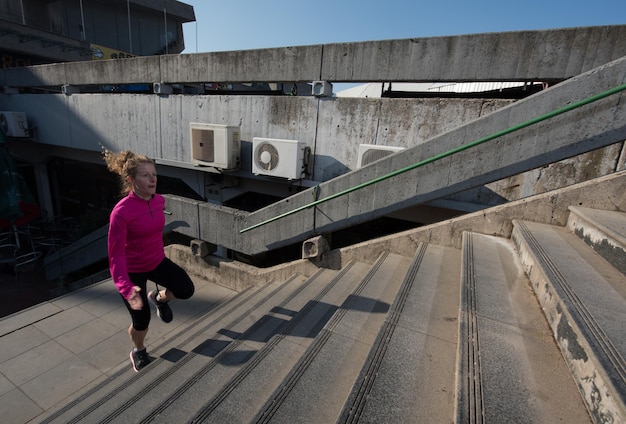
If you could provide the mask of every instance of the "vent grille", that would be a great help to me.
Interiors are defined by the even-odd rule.
[[[192,151],[193,159],[208,162],[215,162],[215,151],[214,132],[213,130],[199,129],[192,129]]]

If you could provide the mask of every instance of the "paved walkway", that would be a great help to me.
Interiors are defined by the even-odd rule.
[[[37,422],[36,418],[51,408],[56,409],[68,398],[86,390],[94,384],[123,368],[133,373],[129,359],[129,352],[132,347],[127,332],[129,321],[128,314],[111,280],[107,279],[101,282],[58,298],[41,303],[0,319],[0,414],[4,423],[16,423]],[[196,294],[188,301],[173,301],[174,321],[166,325],[158,319],[155,312],[146,342],[149,351],[200,313],[234,295],[232,290],[195,278]],[[10,304],[12,295],[16,306],[32,303],[42,294],[36,278],[15,282],[14,276],[2,274],[2,286],[10,295],[2,294],[3,305]],[[39,280],[39,284],[45,284],[45,280]]]

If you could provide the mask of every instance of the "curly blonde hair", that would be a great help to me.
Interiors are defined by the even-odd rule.
[[[128,150],[126,150],[116,153],[109,150],[103,147],[102,151],[103,157],[109,171],[118,174],[120,179],[121,191],[121,195],[127,195],[132,189],[132,181],[130,180],[135,178],[139,165],[147,163],[150,164],[155,165],[155,161],[144,155],[140,155]]]

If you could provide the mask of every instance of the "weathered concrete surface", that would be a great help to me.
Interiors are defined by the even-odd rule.
[[[586,207],[591,207],[611,211],[626,211],[626,170],[621,172],[564,188],[545,193],[466,215],[379,239],[374,243],[366,242],[342,249],[341,261],[346,261],[365,256],[363,248],[366,246],[374,251],[387,251],[399,253],[414,252],[418,243],[425,242],[446,246],[460,248],[463,231],[472,231],[506,238],[510,237],[513,227],[511,221],[514,219],[525,220],[559,226],[566,226],[569,215],[568,207],[575,204]]]
[[[563,187],[626,169],[626,145],[623,141],[609,146],[570,158],[508,178],[486,185],[494,194],[505,200],[515,200],[551,190],[557,187]],[[488,201],[478,203],[489,204]]]
[[[515,220],[513,233],[511,237],[536,296],[543,310],[556,342],[584,399],[590,414],[594,422],[624,422],[626,418],[626,381],[623,370],[626,342],[624,338],[623,324],[626,320],[626,301],[623,288],[626,284],[626,276],[611,266],[574,234],[567,229],[534,222]]]
[[[439,99],[368,99],[256,96],[173,95],[169,96],[118,94],[37,95],[25,94],[0,95],[0,109],[26,112],[30,127],[37,128],[37,143],[98,152],[101,144],[113,150],[130,149],[157,159],[190,166],[189,122],[206,122],[240,126],[242,139],[242,170],[234,174],[242,185],[259,181],[251,173],[252,138],[256,136],[300,140],[313,150],[313,173],[306,178],[312,182],[325,182],[356,168],[358,144],[412,147],[510,104],[513,100]],[[184,82],[253,81],[309,80],[323,78],[319,67],[322,60],[332,68],[349,68],[355,82],[366,77],[353,74],[361,72],[369,74],[367,80],[440,80],[446,76],[430,70],[436,58],[448,69],[459,51],[473,51],[468,58],[462,54],[463,66],[459,70],[476,68],[457,80],[482,80],[490,78],[495,68],[509,69],[505,79],[553,78],[563,79],[594,66],[626,55],[625,26],[608,26],[381,41],[186,55],[155,56],[88,63],[66,63],[0,70],[0,85],[5,86],[52,86],[60,84],[116,84],[136,82]],[[606,151],[563,166],[556,172],[519,178],[489,187],[495,195],[509,200],[536,193],[544,186],[550,190],[557,183],[568,184],[624,168],[615,165],[615,151]],[[517,51],[524,46],[523,61],[509,52]],[[279,181],[274,181],[275,195],[282,196]],[[520,74],[530,68],[536,69],[528,75]],[[489,69],[478,69],[488,63]]]
[[[240,178],[255,179],[251,171],[252,137],[264,137],[299,140],[313,150],[313,172],[307,179],[313,181],[326,181],[356,168],[359,143],[405,147],[412,147],[430,138],[481,117],[513,102],[502,99],[373,99],[337,98],[322,100],[312,97],[266,96],[176,95],[164,97],[134,94],[83,94],[67,96],[60,94],[31,94],[12,96],[0,96],[0,109],[22,111],[27,115],[30,126],[37,128],[37,141],[39,145],[49,145],[99,152],[101,144],[114,151],[128,149],[145,154],[156,159],[166,159],[191,166],[191,146],[189,140],[189,122],[202,122],[240,126],[241,142],[241,171],[227,173]],[[34,144],[30,150],[38,148]]]
[[[577,75],[625,55],[623,43],[626,36],[626,26],[607,26],[538,31],[523,31],[477,34],[470,36],[453,36],[381,41],[374,43],[345,43],[325,46],[321,79],[332,81],[469,81],[479,78],[486,81],[503,81],[528,80],[543,81],[566,78]]]
[[[16,87],[25,86],[59,86],[65,84],[110,84],[133,83],[257,82],[306,81],[324,80],[336,82],[413,81],[551,81],[569,78],[626,55],[626,25],[571,28],[539,31],[524,31],[467,35],[319,45],[227,52],[201,53],[186,55],[167,55],[85,63],[69,63],[32,67],[25,69],[0,69],[0,85]]]
[[[588,245],[590,246],[619,271],[626,275],[626,212],[620,211],[612,211],[600,210],[575,206],[569,206],[570,214],[567,225],[568,230],[575,234]],[[624,291],[626,294],[626,286]]]

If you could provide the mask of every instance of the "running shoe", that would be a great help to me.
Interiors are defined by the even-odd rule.
[[[148,297],[151,302],[156,306],[157,310],[157,314],[163,322],[167,323],[171,322],[173,318],[173,314],[171,309],[167,302],[162,302],[157,300],[158,291],[153,290],[148,293]]]
[[[138,372],[147,365],[150,363],[150,359],[147,353],[146,348],[140,350],[135,350],[133,349],[130,353],[130,359],[133,366],[134,372]]]

